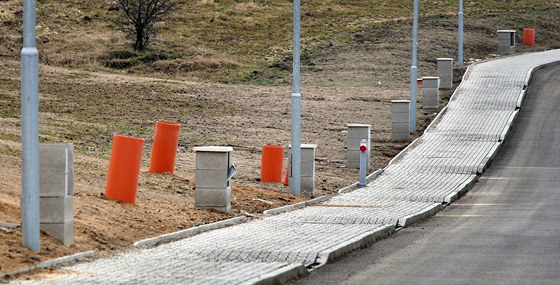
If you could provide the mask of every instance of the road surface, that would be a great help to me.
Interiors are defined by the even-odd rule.
[[[481,176],[477,184],[466,195],[429,220],[404,229],[366,249],[355,252],[335,263],[327,265],[314,271],[306,278],[299,280],[296,284],[507,284],[560,284],[560,66],[538,70],[531,84],[516,124],[491,167]]]

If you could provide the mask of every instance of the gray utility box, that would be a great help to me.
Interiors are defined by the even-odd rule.
[[[445,89],[451,89],[453,86],[453,59],[451,58],[437,58],[437,77],[439,77],[440,81],[440,88]]]
[[[498,53],[503,54],[514,54],[515,52],[515,39],[516,31],[514,30],[499,30],[497,31],[498,37]]]
[[[73,144],[40,144],[40,224],[41,230],[61,241],[66,247],[74,243],[74,226],[73,205],[74,183],[73,148]]]
[[[229,213],[231,212],[231,179],[236,171],[235,167],[232,162],[232,157],[233,147],[228,147],[207,146],[209,147],[195,147],[196,157],[195,188],[195,204],[196,208],[210,208]]]
[[[367,124],[348,124],[347,141],[347,167],[350,168],[359,169],[360,165],[360,156],[361,152],[359,148],[362,140],[365,139],[367,145],[366,158],[366,169],[369,169],[370,148],[371,144],[371,125]]]
[[[301,144],[301,183],[300,190],[301,194],[310,197],[314,197],[315,195],[314,189],[315,173],[315,158],[317,145],[313,144]],[[291,149],[291,145],[289,145],[288,156],[288,168],[289,184],[290,190],[292,187],[292,164]]]
[[[392,141],[406,141],[410,139],[409,119],[410,109],[410,100],[391,100],[392,124]]]
[[[423,109],[435,109],[439,108],[439,93],[440,81],[439,77],[423,77],[422,79],[423,83],[422,87],[423,103]]]

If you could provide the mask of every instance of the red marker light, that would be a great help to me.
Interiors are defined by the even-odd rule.
[[[361,144],[360,147],[360,151],[365,152],[367,150],[367,146],[365,144]]]

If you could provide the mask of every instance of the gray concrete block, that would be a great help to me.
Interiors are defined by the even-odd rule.
[[[392,113],[392,119],[391,117],[392,122],[403,122],[408,124],[409,120],[410,120],[409,116],[409,112],[394,112],[396,113]]]
[[[355,169],[359,169],[359,165],[361,152],[360,150],[347,150],[347,167],[350,168]],[[367,169],[369,169],[369,165],[370,153],[369,151],[366,151],[366,163]]]
[[[210,152],[196,151],[196,169],[228,169],[231,164],[231,152]]]
[[[47,234],[61,241],[64,246],[71,246],[74,242],[74,224],[73,220],[63,223],[40,223],[40,229]]]
[[[355,138],[363,138],[368,139],[366,138],[370,137],[371,131],[371,125],[363,124],[349,124],[348,127],[347,137],[348,139]]]
[[[197,188],[201,187],[210,188],[224,188],[228,187],[227,178],[228,171],[227,167],[222,169],[197,169],[195,173],[195,184]]]
[[[430,88],[439,88],[440,82],[440,78],[438,77],[423,77],[422,80],[423,82],[422,87],[423,89]]]
[[[392,122],[392,132],[400,133],[403,132],[408,132],[409,130],[409,126],[408,122]]]
[[[68,222],[73,220],[73,196],[67,196],[63,197],[40,197],[40,214],[42,223],[63,223]]]
[[[409,112],[409,107],[410,101],[408,100],[391,100],[391,112],[394,113],[398,113]]]
[[[221,189],[211,188],[202,188],[196,187],[195,192],[195,206],[198,208],[212,208],[220,210],[220,211],[229,212],[231,211],[231,187]]]
[[[440,89],[449,89],[453,87],[453,85],[452,76],[441,76],[440,81]]]
[[[360,138],[351,138],[353,139],[348,139],[347,144],[347,149],[350,150],[359,150],[359,148],[361,144],[362,139]],[[366,140],[366,146],[368,147],[368,151],[369,150],[371,143],[371,141],[367,139]]]
[[[392,132],[392,141],[406,141],[410,140],[410,135],[408,131],[404,132]]]
[[[300,156],[301,162],[310,162],[315,161],[316,148],[317,146],[313,144],[302,144],[301,147],[300,152],[301,150]],[[288,148],[288,152],[289,162],[291,158],[291,145],[289,145]]]
[[[439,89],[435,88],[423,88],[422,92],[423,94],[423,108],[428,109],[437,109],[439,106]]]
[[[73,144],[40,144],[40,196],[45,197],[61,197],[67,195],[73,195],[74,187],[73,147]]]
[[[306,196],[313,197],[315,196],[314,187],[314,181],[315,181],[314,177],[302,177],[301,180],[301,193]]]

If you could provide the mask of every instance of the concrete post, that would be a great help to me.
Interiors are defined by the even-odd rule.
[[[62,241],[66,247],[74,243],[74,228],[73,205],[74,181],[73,152],[73,144],[40,144],[40,151],[40,228],[46,233]]]
[[[314,188],[315,174],[315,156],[317,145],[313,144],[301,144],[301,194],[311,197],[315,196]],[[288,171],[290,188],[293,180],[292,167],[293,169],[292,162],[291,145],[289,145],[288,162]]]
[[[371,137],[371,124],[348,124],[347,126],[348,130],[347,135],[347,167],[357,169],[360,167],[360,144],[362,140],[366,140],[367,151],[366,152],[367,157],[366,164],[369,168],[370,147]]]
[[[437,109],[439,106],[439,88],[440,82],[439,77],[423,77],[423,84],[422,88],[423,98],[423,109]]]
[[[437,77],[439,77],[440,81],[440,88],[445,89],[451,89],[453,86],[453,59],[451,58],[437,58]]]
[[[408,119],[409,121],[409,108],[410,100],[391,100],[392,107],[391,105],[392,113],[392,141],[406,141],[410,139],[409,124]]]
[[[219,147],[211,146],[209,147],[195,147],[196,157],[195,186],[195,204],[196,208],[210,208],[229,213],[231,212],[231,177],[235,174],[236,170],[232,162],[232,157],[233,147]]]
[[[498,52],[501,54],[514,54],[515,52],[515,37],[516,31],[514,30],[499,30],[497,31],[498,35]]]

